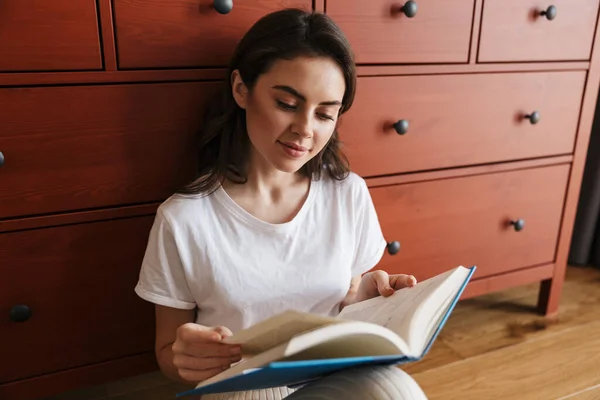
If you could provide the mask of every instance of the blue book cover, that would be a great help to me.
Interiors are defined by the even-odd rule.
[[[452,299],[449,306],[445,312],[419,357],[409,357],[404,355],[370,356],[288,361],[277,361],[271,362],[261,368],[249,369],[240,374],[202,387],[179,393],[176,397],[207,394],[261,389],[282,386],[300,386],[319,378],[345,369],[365,366],[386,365],[397,365],[420,360],[429,352],[433,344],[452,312],[475,271],[476,267],[472,266],[469,270],[466,278]]]

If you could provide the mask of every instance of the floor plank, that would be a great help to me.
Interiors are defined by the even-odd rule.
[[[600,384],[600,320],[550,334],[508,347],[446,365],[413,375],[431,400],[457,398],[462,400],[477,399],[508,399],[517,398],[521,400],[556,399]]]

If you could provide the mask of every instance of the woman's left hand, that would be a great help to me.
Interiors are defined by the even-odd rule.
[[[417,282],[416,278],[412,275],[400,274],[389,275],[386,271],[379,270],[369,272],[362,276],[361,280],[359,285],[353,302],[360,302],[380,295],[386,297],[392,295],[395,291],[407,287],[413,287]]]

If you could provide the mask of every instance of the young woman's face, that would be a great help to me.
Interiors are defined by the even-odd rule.
[[[269,71],[259,77],[252,91],[248,92],[236,71],[233,75],[233,93],[237,103],[246,110],[246,121],[249,138],[253,146],[251,158],[252,162],[259,162],[284,172],[296,172],[323,149],[333,134],[345,89],[345,83],[342,70],[335,62],[328,58],[316,58],[301,57],[291,60],[278,60]]]

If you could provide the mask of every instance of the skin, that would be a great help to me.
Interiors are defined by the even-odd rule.
[[[326,145],[334,132],[345,88],[345,83],[342,71],[335,62],[327,58],[310,58],[300,57],[293,60],[280,60],[258,79],[252,91],[247,88],[236,70],[231,76],[234,98],[238,105],[246,111],[248,134],[252,145],[247,183],[243,185],[225,182],[223,187],[232,199],[251,214],[260,219],[275,224],[287,222],[294,218],[307,197],[310,181],[298,172],[302,166],[321,151]],[[193,384],[213,376],[240,360],[240,347],[223,343],[222,339],[233,334],[227,327],[206,327],[194,323],[195,310],[180,310],[156,305],[156,354],[161,370],[172,379]],[[416,284],[416,278],[408,275],[388,275],[385,271],[377,270],[353,278],[346,296],[339,308],[377,296],[390,296],[396,290]],[[292,156],[285,148],[295,145],[305,149]]]

